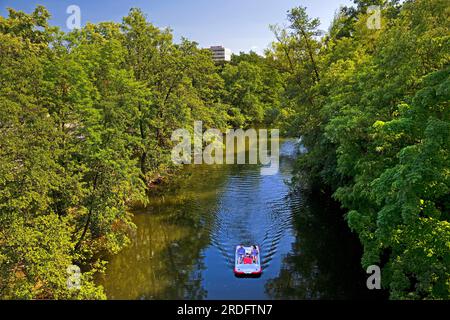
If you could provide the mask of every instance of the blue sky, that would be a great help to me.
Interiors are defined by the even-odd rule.
[[[7,6],[30,13],[37,4],[45,5],[52,14],[52,24],[66,30],[66,21],[69,16],[66,12],[68,5],[76,5],[80,6],[82,24],[89,22],[112,21],[120,22],[122,17],[126,15],[131,7],[139,7],[147,14],[150,21],[159,27],[172,27],[176,40],[182,36],[197,42],[203,47],[208,47],[212,45],[223,45],[231,49],[235,53],[242,51],[246,52],[252,49],[261,53],[273,40],[273,36],[269,29],[269,24],[283,24],[286,20],[286,13],[290,8],[301,5],[306,6],[311,17],[319,17],[322,23],[321,29],[326,31],[336,11],[341,5],[350,5],[352,0],[229,0],[108,0],[0,0],[0,15],[5,16]]]

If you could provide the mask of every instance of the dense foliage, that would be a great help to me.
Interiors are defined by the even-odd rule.
[[[134,228],[128,206],[136,201],[145,202],[146,188],[171,168],[170,151],[172,147],[171,134],[177,128],[192,128],[194,120],[202,120],[205,127],[224,128],[262,123],[276,113],[276,94],[281,91],[280,79],[264,66],[243,61],[224,66],[216,66],[209,50],[198,48],[197,44],[184,39],[179,43],[174,43],[170,29],[161,30],[150,23],[139,9],[132,9],[122,23],[88,24],[80,30],[65,33],[48,25],[49,13],[40,5],[31,15],[10,9],[8,19],[0,16],[0,297],[5,298],[78,298],[82,299],[105,298],[102,289],[94,285],[93,276],[104,268],[103,256],[116,253],[128,242],[128,234]],[[82,267],[81,290],[69,290],[67,267],[73,264]]]
[[[294,8],[288,15],[290,26],[286,29],[274,28],[278,39],[268,54],[276,57],[279,69],[287,71],[286,97],[294,111],[288,123],[292,132],[302,135],[308,153],[299,159],[297,185],[327,187],[334,191],[334,196],[348,211],[346,218],[350,227],[357,233],[364,247],[363,266],[378,265],[382,267],[382,284],[394,299],[450,299],[450,99],[449,2],[444,0],[390,1],[357,1],[353,8],[341,8],[327,34],[319,40],[316,20],[308,17],[304,8]],[[367,22],[372,13],[367,10],[369,5],[381,5],[381,29],[369,28]]]

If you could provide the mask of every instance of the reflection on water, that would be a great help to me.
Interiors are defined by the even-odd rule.
[[[296,240],[292,245],[292,249],[283,259],[283,264],[278,276],[266,282],[266,292],[271,299],[382,299],[387,298],[384,292],[369,291],[365,284],[367,277],[360,264],[360,258],[363,253],[355,235],[352,235],[345,222],[338,204],[334,202],[326,194],[319,193],[305,195],[305,200],[300,207],[292,208],[295,212],[293,222],[296,233]]]
[[[365,280],[359,264],[359,249],[336,210],[325,197],[309,196],[304,199],[298,193],[292,194],[287,183],[290,179],[297,148],[293,141],[285,141],[281,144],[280,157],[280,169],[277,175],[263,176],[258,166],[250,165],[192,166],[186,169],[187,178],[181,180],[175,189],[165,192],[163,196],[153,197],[148,208],[137,212],[134,221],[138,228],[132,239],[132,245],[111,259],[107,272],[99,281],[104,285],[108,298],[113,299],[252,299],[283,298],[299,299],[318,298],[345,298],[360,297],[364,292]],[[263,274],[260,278],[244,279],[233,277],[233,258],[235,245],[242,244],[260,244],[263,264]]]

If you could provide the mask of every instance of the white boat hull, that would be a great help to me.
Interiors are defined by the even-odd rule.
[[[250,264],[244,264],[241,258],[238,253],[238,248],[239,250],[240,246],[236,246],[235,255],[235,264],[234,271],[235,275],[240,276],[257,276],[262,274],[261,259],[260,254],[260,250],[259,246],[256,246],[258,252],[257,256],[256,261]],[[249,247],[244,246],[246,253],[251,253],[252,247],[253,246],[247,246]]]

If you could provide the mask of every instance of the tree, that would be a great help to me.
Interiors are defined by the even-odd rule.
[[[449,299],[448,242],[448,138],[448,97],[448,48],[446,44],[448,31],[445,15],[446,5],[443,0],[406,2],[400,8],[396,1],[384,3],[382,15],[383,19],[381,30],[369,30],[366,25],[367,18],[366,9],[370,3],[358,1],[358,7],[353,9],[351,19],[347,21],[345,9],[335,20],[317,59],[321,76],[319,81],[310,88],[315,94],[314,105],[299,101],[299,131],[309,152],[299,160],[298,182],[309,172],[309,179],[317,185],[325,185],[334,191],[334,197],[349,211],[346,217],[351,228],[357,232],[364,247],[363,267],[378,263],[383,269],[383,284],[390,292],[392,298],[437,299]]]
[[[100,290],[93,285],[91,272],[83,275],[84,286],[82,290],[72,292],[67,286],[67,276],[66,268],[74,262],[72,235],[73,227],[71,220],[57,195],[63,193],[67,172],[58,160],[65,152],[57,147],[63,145],[64,141],[58,119],[53,118],[46,106],[46,78],[47,74],[46,61],[51,58],[50,42],[54,36],[54,30],[48,27],[47,21],[49,14],[43,7],[39,7],[30,15],[10,10],[9,18],[0,20],[1,54],[0,80],[3,85],[0,90],[0,177],[0,290],[2,298],[100,298],[104,297]]]

